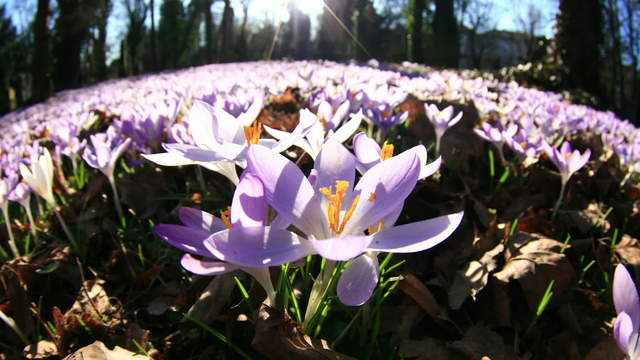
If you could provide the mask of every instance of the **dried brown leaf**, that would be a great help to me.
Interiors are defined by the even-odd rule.
[[[445,343],[439,340],[431,338],[427,338],[423,340],[406,340],[401,343],[399,349],[399,356],[403,358],[415,358],[418,360],[447,360],[451,359],[453,355],[447,348]]]
[[[63,360],[142,360],[146,359],[150,360],[151,358],[147,356],[135,353],[117,346],[112,350],[108,349],[102,342],[97,341],[80,349],[64,358]]]
[[[397,287],[406,294],[410,296],[419,305],[433,318],[438,317],[440,310],[438,304],[430,290],[413,274],[408,273],[403,275],[404,279],[399,282]]]
[[[504,250],[504,246],[500,244],[493,249],[487,252],[478,260],[470,261],[464,269],[460,270],[455,274],[453,282],[448,292],[449,303],[452,309],[459,309],[469,295],[475,300],[477,294],[487,285],[490,273],[496,269],[497,265],[497,258]]]
[[[350,360],[354,358],[338,353],[330,349],[326,341],[311,339],[308,335],[304,334],[297,324],[286,314],[283,314],[271,307],[263,304],[260,309],[257,322],[256,322],[255,335],[252,342],[252,347],[259,352],[270,359],[279,360],[285,359],[334,360]]]
[[[23,353],[24,357],[28,359],[40,359],[49,357],[54,356],[58,354],[57,348],[54,342],[47,340],[42,340],[37,343],[33,345],[29,345],[24,348]]]
[[[520,232],[512,237],[505,252],[506,263],[502,270],[493,275],[500,282],[507,283],[513,280],[518,280],[525,292],[527,302],[532,310],[536,309],[550,282],[555,280],[554,293],[558,295],[566,290],[575,272],[567,257],[559,251],[566,245],[558,241],[535,234],[529,234]]]
[[[467,356],[470,360],[480,360],[484,357],[488,357],[493,360],[514,360],[518,359],[512,347],[504,343],[500,335],[480,325],[476,325],[468,329],[463,338],[450,344],[451,348],[456,350]]]
[[[226,273],[215,277],[211,280],[196,302],[194,304],[189,310],[186,317],[197,319],[205,323],[211,322],[214,318],[218,316],[224,307],[228,302],[231,293],[234,286],[234,282],[233,278],[234,274],[230,273]]]
[[[622,258],[625,262],[632,265],[636,267],[640,267],[640,242],[636,239],[626,234],[622,236],[622,237],[619,243],[615,245],[615,250],[616,254]]]
[[[612,360],[621,360],[625,359],[625,355],[621,352],[616,343],[613,337],[607,337],[599,342],[599,343],[592,348],[584,359],[587,360],[599,360],[603,359]]]

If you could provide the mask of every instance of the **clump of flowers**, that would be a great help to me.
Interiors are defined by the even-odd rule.
[[[613,298],[616,311],[618,315],[614,324],[614,336],[621,351],[625,354],[627,359],[634,360],[640,359],[640,299],[634,282],[627,270],[621,263],[616,268],[613,283]]]

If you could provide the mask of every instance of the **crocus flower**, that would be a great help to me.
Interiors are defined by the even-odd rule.
[[[231,261],[250,266],[272,262],[275,253],[280,260],[292,261],[316,253],[331,261],[346,261],[370,252],[413,252],[425,250],[443,241],[456,229],[462,218],[462,212],[396,227],[391,227],[399,215],[394,213],[414,188],[421,170],[420,159],[412,152],[406,152],[371,167],[354,187],[356,162],[352,154],[341,144],[334,140],[329,140],[324,145],[316,160],[312,176],[308,180],[294,163],[264,147],[254,146],[249,149],[248,169],[263,182],[266,202],[277,211],[281,217],[307,235],[307,241],[300,241],[296,238],[270,243],[232,243],[215,235],[208,239],[208,243]],[[354,261],[349,268],[352,275],[344,276],[349,285],[342,285],[350,291],[337,293],[341,300],[350,305],[360,305],[367,301],[377,283],[377,262],[368,258],[375,255],[368,254],[364,260]]]
[[[362,132],[355,135],[353,139],[353,150],[357,160],[360,172],[364,172],[380,162],[390,158],[393,156],[394,149],[393,145],[386,143],[381,148],[376,141]],[[405,151],[414,152],[420,161],[420,171],[418,179],[422,180],[436,172],[440,167],[442,158],[439,157],[431,163],[427,164],[427,151],[425,145],[417,145]]]
[[[37,242],[36,226],[33,217],[30,204],[31,194],[31,189],[27,184],[23,182],[19,182],[15,187],[11,193],[9,194],[8,199],[12,201],[17,202],[24,208],[27,214],[28,220],[30,225],[30,229],[33,237]]]
[[[293,255],[285,253],[281,254],[275,253],[273,257],[268,261],[250,266],[244,266],[233,262],[234,256],[227,257],[219,251],[219,247],[212,247],[210,237],[215,237],[219,242],[227,241],[230,247],[236,246],[240,248],[249,244],[260,247],[263,243],[275,244],[290,241],[296,243],[302,243],[301,239],[295,234],[282,229],[267,225],[268,206],[264,198],[263,186],[259,179],[249,173],[245,172],[235,190],[230,211],[222,211],[222,219],[197,209],[183,207],[179,211],[179,217],[184,225],[161,224],[156,226],[154,230],[159,237],[171,245],[187,253],[181,258],[181,264],[186,270],[199,275],[216,275],[239,269],[243,270],[250,274],[263,286],[272,304],[275,300],[275,294],[268,271],[268,266],[285,263],[277,259],[283,255]],[[292,250],[299,252],[304,249],[297,248]],[[208,260],[200,260],[192,255],[194,255]]]
[[[505,129],[499,124],[495,127],[485,122],[484,122],[479,129],[474,129],[474,132],[479,136],[488,141],[496,146],[500,159],[503,164],[506,163],[502,148],[507,140],[515,135],[518,129],[517,125],[513,123],[509,123]]]
[[[379,103],[371,101],[364,109],[364,113],[368,119],[380,128],[381,128],[384,133],[388,132],[391,128],[405,121],[408,116],[408,112],[402,112],[394,114],[392,105],[383,102]]]
[[[640,299],[634,282],[627,270],[621,263],[616,268],[613,283],[613,298],[616,311],[618,315],[614,324],[614,336],[619,347],[626,356],[627,359],[634,360],[640,359],[640,338],[639,334],[640,322]]]
[[[455,125],[461,120],[464,113],[460,112],[453,117],[453,106],[448,106],[442,110],[439,110],[435,104],[426,104],[424,105],[427,118],[430,121],[434,128],[436,139],[436,152],[440,154],[440,147],[441,139],[447,129]]]
[[[15,183],[15,177],[8,177],[0,179],[0,209],[2,210],[9,237],[9,244],[10,248],[14,255],[18,257],[19,253],[13,234],[10,223],[8,203],[10,192],[13,187]]]
[[[123,220],[123,213],[114,177],[114,172],[116,164],[120,157],[131,143],[131,138],[123,139],[118,136],[113,128],[109,128],[107,132],[90,136],[93,148],[87,147],[83,155],[84,160],[92,167],[101,171],[108,179],[114,195],[114,203],[120,219]]]
[[[559,197],[553,210],[554,216],[559,207],[565,192],[566,186],[571,176],[588,162],[592,151],[588,148],[584,153],[580,153],[577,149],[572,151],[571,145],[567,142],[564,142],[560,148],[560,150],[545,143],[545,151],[552,161],[557,167],[561,175],[561,189]]]
[[[302,129],[299,137],[295,132],[291,133],[270,128],[265,126],[265,130],[268,134],[281,141],[287,140],[302,149],[313,159],[315,159],[326,141],[333,140],[342,143],[349,139],[353,133],[357,130],[361,123],[363,118],[362,111],[351,115],[349,120],[343,123],[338,127],[334,129],[328,129],[317,116],[307,109],[301,109],[300,114],[299,127],[303,128]]]
[[[195,100],[188,119],[189,129],[194,141],[195,145],[180,143],[162,144],[167,153],[149,154],[142,154],[145,158],[159,165],[166,166],[176,166],[197,164],[225,176],[236,185],[239,180],[234,166],[246,167],[246,151],[249,146],[255,144],[261,144],[279,152],[288,149],[298,137],[302,136],[302,126],[294,129],[294,136],[285,138],[277,142],[272,139],[260,139],[262,124],[255,121],[258,114],[255,110],[247,111],[245,115],[251,113],[251,116],[234,117],[221,108],[215,108],[204,102]]]
[[[34,192],[44,199],[51,206],[70,242],[77,248],[77,245],[74,238],[61,215],[56,209],[57,203],[53,195],[53,162],[49,151],[43,147],[41,155],[33,154],[31,158],[31,168],[27,167],[24,163],[20,163],[20,172],[24,180]]]
[[[50,154],[48,150],[44,148],[41,155],[33,155],[31,158],[31,168],[27,167],[25,164],[21,163],[19,169],[23,178],[34,192],[44,199],[47,203],[53,207],[56,207],[56,201],[53,195],[53,162]]]

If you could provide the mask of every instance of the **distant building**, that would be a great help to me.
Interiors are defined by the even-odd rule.
[[[465,28],[460,31],[460,44],[461,48],[459,66],[462,68],[497,69],[503,67],[516,65],[527,60],[528,54],[532,54],[537,40],[524,33],[499,30],[494,30],[479,34],[475,34],[475,39],[471,30]]]

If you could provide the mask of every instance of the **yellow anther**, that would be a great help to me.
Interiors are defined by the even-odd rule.
[[[371,235],[377,232],[381,232],[384,222],[384,220],[380,220],[378,224],[377,229],[373,226],[375,225],[370,225],[368,228],[368,235]]]
[[[376,200],[377,198],[377,194],[373,193],[371,193],[368,199],[369,202],[372,202]]]
[[[335,194],[332,190],[332,187],[319,188],[319,192],[327,196],[328,197],[327,218],[330,227],[335,234],[341,234],[344,230],[346,224],[352,216],[359,201],[360,195],[356,196],[351,205],[344,215],[341,221],[340,217],[344,198],[350,185],[348,181],[342,181],[338,180],[336,183],[336,187]]]
[[[243,126],[246,140],[248,145],[258,144],[262,130],[262,123],[258,121],[256,121],[250,126]]]
[[[380,156],[381,160],[386,160],[392,157],[394,153],[394,145],[390,144],[385,141],[381,150]]]
[[[226,210],[221,210],[220,213],[220,217],[227,229],[231,229],[232,225],[230,221],[231,209],[231,208],[229,205]]]
[[[328,123],[326,119],[325,120],[324,116],[320,116],[319,119],[319,121],[324,129],[327,129],[328,125]]]
[[[528,143],[526,141],[522,141],[520,144],[523,149],[525,149]]]

